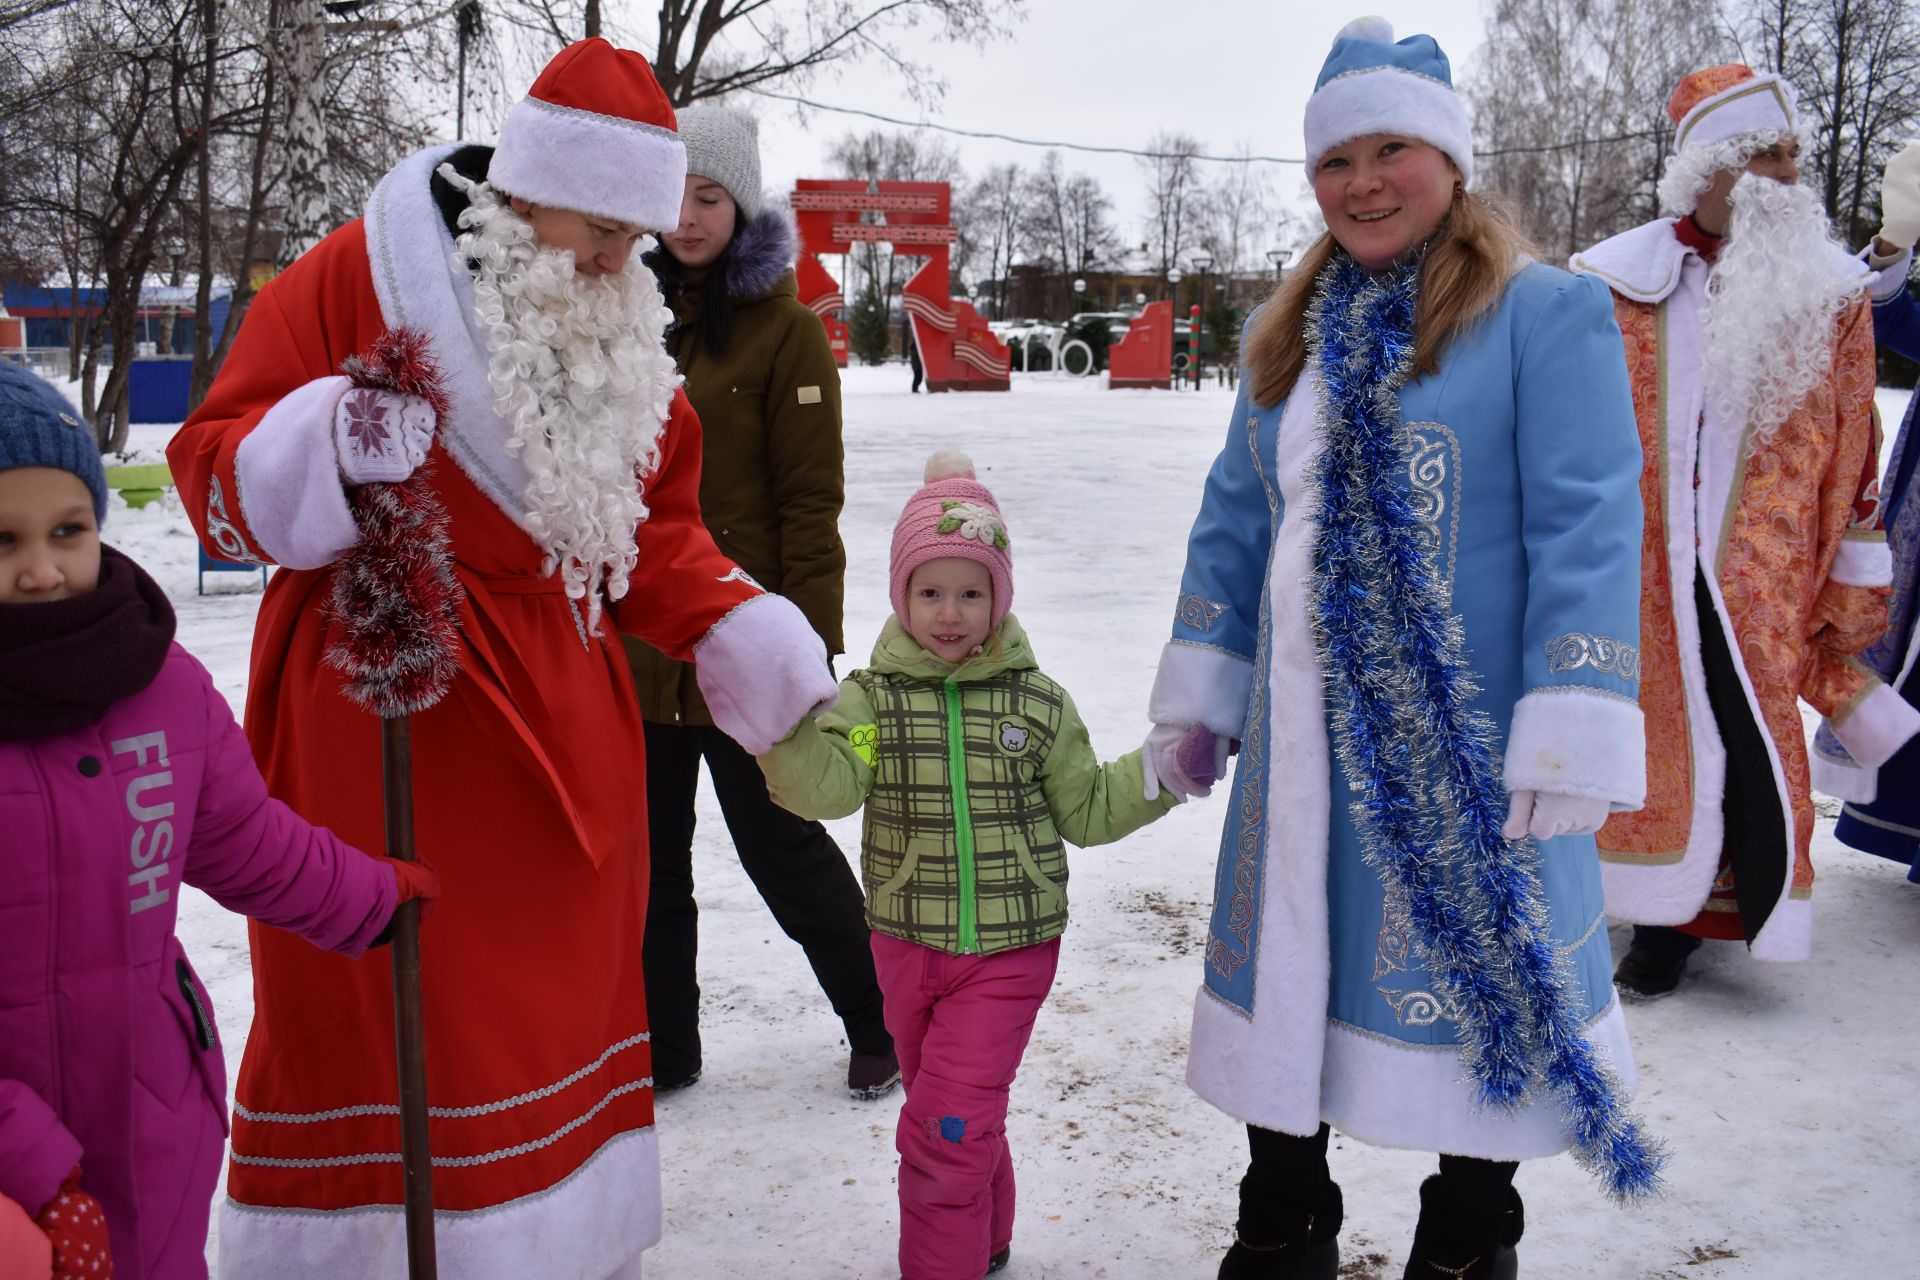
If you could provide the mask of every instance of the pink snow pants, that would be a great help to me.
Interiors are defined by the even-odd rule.
[[[901,1229],[899,1261],[904,1280],[982,1280],[991,1254],[1011,1243],[1015,1207],[1015,1181],[1005,1129],[1010,1087],[1057,969],[1060,939],[987,956],[958,956],[874,932],[872,946],[888,1030],[893,1037],[906,1090],[896,1134]]]

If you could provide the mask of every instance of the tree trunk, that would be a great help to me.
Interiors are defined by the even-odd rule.
[[[327,130],[324,112],[324,14],[319,0],[284,0],[279,36],[287,74],[289,103],[286,145],[288,195],[286,233],[281,255],[282,264],[289,263],[317,243],[331,228]]]
[[[204,42],[205,41],[199,125],[201,142],[196,162],[198,235],[197,240],[197,285],[195,299],[196,320],[189,386],[188,413],[198,407],[211,381],[211,311],[213,268],[210,128],[216,87],[215,74],[217,55],[217,0],[201,0]]]

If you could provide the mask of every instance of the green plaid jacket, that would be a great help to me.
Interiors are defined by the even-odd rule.
[[[954,668],[927,653],[891,618],[876,645],[871,665],[843,681],[837,707],[817,721],[809,721],[759,759],[775,801],[806,818],[841,817],[864,805],[862,867],[869,925],[877,931],[957,954],[986,954],[1043,942],[1063,932],[1067,918],[1067,843],[1084,846],[1116,841],[1172,807],[1172,796],[1146,801],[1138,751],[1102,765],[1068,693],[1038,670],[1018,621],[1008,615],[986,653]]]

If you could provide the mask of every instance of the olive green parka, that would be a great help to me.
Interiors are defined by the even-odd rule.
[[[813,311],[798,301],[793,269],[798,240],[788,211],[770,207],[741,226],[723,259],[707,269],[681,270],[678,285],[662,280],[676,318],[668,342],[703,430],[702,514],[719,549],[769,590],[784,595],[798,606],[834,655],[844,651],[842,620],[845,550],[837,528],[844,495],[840,382],[823,325]],[[624,635],[644,719],[658,724],[712,725],[690,664],[675,661]],[[699,328],[703,289],[708,270],[723,270],[733,310],[730,340],[722,353],[708,350]]]

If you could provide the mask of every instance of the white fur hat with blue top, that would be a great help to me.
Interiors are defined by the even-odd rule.
[[[1444,152],[1459,170],[1463,183],[1471,183],[1473,139],[1464,104],[1453,88],[1449,60],[1431,35],[1415,35],[1395,42],[1391,24],[1382,17],[1362,17],[1347,24],[1336,37],[1305,111],[1305,136],[1309,177],[1327,152],[1356,138],[1377,134],[1394,134],[1427,142]]]

